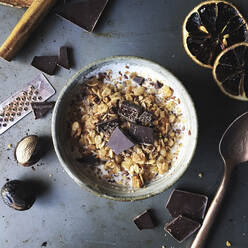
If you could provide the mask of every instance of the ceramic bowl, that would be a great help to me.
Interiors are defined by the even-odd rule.
[[[56,153],[63,168],[74,181],[81,186],[100,196],[115,200],[124,201],[131,201],[143,199],[153,196],[165,190],[177,181],[181,177],[188,167],[194,153],[197,141],[197,135],[198,129],[196,112],[191,98],[181,82],[167,70],[159,65],[146,59],[130,56],[116,56],[103,59],[92,63],[84,67],[70,79],[60,93],[53,112],[52,123],[52,137]],[[86,173],[83,166],[75,160],[72,154],[69,134],[67,134],[68,126],[67,117],[66,113],[70,105],[69,103],[78,92],[78,86],[84,82],[85,78],[96,75],[101,72],[111,69],[113,73],[124,72],[127,70],[126,66],[128,66],[130,71],[135,71],[140,75],[146,78],[152,78],[152,80],[158,80],[173,88],[175,96],[180,98],[181,102],[179,106],[182,112],[186,128],[182,140],[182,146],[179,154],[176,160],[167,173],[147,185],[143,188],[133,191],[126,187],[113,185]]]

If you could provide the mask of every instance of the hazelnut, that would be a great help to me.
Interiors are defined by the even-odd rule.
[[[39,161],[40,158],[38,142],[39,139],[38,136],[34,135],[29,135],[20,140],[17,144],[15,149],[14,156],[18,163],[24,166],[30,166],[34,164]]]

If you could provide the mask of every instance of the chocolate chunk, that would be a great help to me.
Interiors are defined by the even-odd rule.
[[[98,132],[102,132],[108,135],[110,135],[119,124],[118,120],[116,119],[112,119],[114,120],[110,120],[98,123],[97,126],[97,128]]]
[[[166,207],[174,218],[181,214],[193,219],[203,219],[207,205],[208,199],[208,197],[204,195],[192,193],[184,191],[178,190],[174,190],[171,195],[167,203]]]
[[[119,116],[127,120],[128,121],[133,122],[135,123],[138,119],[142,111],[142,108],[139,106],[128,101],[123,101],[118,111]]]
[[[114,151],[117,155],[126,150],[127,150],[133,146],[134,146],[134,143],[121,131],[119,127],[116,127],[111,136],[109,140],[107,145]]]
[[[179,242],[181,243],[182,242],[192,235],[193,233],[199,229],[201,225],[197,222],[185,217],[181,215],[169,223],[165,225],[165,231],[166,231],[171,235]]]
[[[142,85],[144,83],[145,79],[144,78],[139,76],[135,76],[134,78],[133,76],[133,81],[134,81],[140,85]]]
[[[131,123],[129,130],[130,136],[133,138],[136,143],[141,144],[153,144],[154,142],[154,133],[152,128],[139,125]]]
[[[88,155],[80,158],[75,159],[80,163],[85,164],[95,165],[99,165],[101,162],[101,160],[100,159],[95,156],[97,155],[91,154]]]
[[[60,47],[60,49],[58,59],[58,65],[59,65],[69,70],[70,69],[69,54],[69,48],[67,47]]]
[[[94,28],[104,9],[108,1],[109,0],[85,0],[84,2],[74,3],[68,3],[63,5],[63,7],[57,10],[57,14],[62,17],[90,32],[93,31]]]
[[[31,107],[33,111],[35,118],[36,119],[42,118],[43,117],[51,110],[52,110],[55,104],[55,102],[53,101],[51,102],[33,102],[31,103]]]
[[[147,229],[151,229],[155,226],[151,216],[149,212],[149,210],[144,211],[142,214],[141,214],[134,218],[133,221],[135,223],[139,230]]]
[[[152,125],[153,117],[152,113],[148,112],[149,111],[144,111],[139,117],[139,121],[140,121],[142,125],[146,126],[150,126]]]
[[[35,56],[30,64],[41,71],[50,75],[54,75],[55,71],[57,66],[58,58],[57,56]]]
[[[163,87],[163,84],[161,82],[157,81],[156,82],[154,86],[156,89],[159,89]]]

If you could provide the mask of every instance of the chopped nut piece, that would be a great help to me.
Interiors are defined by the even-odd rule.
[[[231,243],[228,241],[226,241],[226,247],[231,247]]]

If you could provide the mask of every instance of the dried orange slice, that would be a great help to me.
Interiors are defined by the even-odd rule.
[[[235,6],[225,1],[214,1],[210,0],[202,3],[197,6],[189,13],[184,22],[183,27],[183,41],[186,52],[196,63],[204,67],[212,68],[213,65],[216,58],[221,51],[234,44],[245,41],[248,37],[248,26],[245,20]]]
[[[233,98],[240,100],[248,101],[248,43],[244,42],[233,45],[222,52],[221,52],[217,58],[214,64],[213,71],[213,76],[222,91],[227,95]]]

